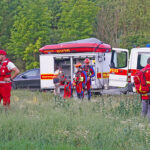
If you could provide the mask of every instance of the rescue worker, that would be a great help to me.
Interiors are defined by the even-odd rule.
[[[83,99],[84,97],[84,89],[87,79],[86,73],[84,72],[82,68],[82,65],[79,61],[76,65],[75,63],[75,67],[77,68],[77,73],[76,71],[75,77],[73,81],[73,86],[77,87],[76,88],[77,96],[78,98]]]
[[[60,86],[64,86],[65,85],[65,81],[66,81],[65,75],[63,71],[61,71],[59,77]]]
[[[150,122],[150,93],[146,93],[148,94],[141,94],[142,109],[142,116],[146,117],[147,115],[149,119]],[[146,82],[149,86],[150,89],[150,56],[147,61],[147,65],[141,70],[146,72],[145,73]]]
[[[54,84],[54,95],[59,96],[60,96],[60,77],[61,71],[59,67],[57,66],[56,66],[54,74],[53,82]]]
[[[65,80],[64,87],[64,99],[69,98],[73,97],[72,96],[72,85],[70,80],[66,78]]]
[[[7,58],[6,57],[7,54],[5,50],[0,50],[0,103],[2,98],[3,100],[3,107],[4,105],[7,109],[10,105],[11,89],[12,80],[18,75],[20,71],[19,70],[14,64],[15,63],[13,63]],[[13,73],[13,74],[10,73],[14,72]]]
[[[90,60],[91,59],[87,58],[84,60],[84,64],[83,69],[86,73],[87,75],[87,80],[86,84],[88,95],[88,100],[90,100],[91,96],[91,78],[95,76],[95,72],[92,66],[88,64],[90,64]]]

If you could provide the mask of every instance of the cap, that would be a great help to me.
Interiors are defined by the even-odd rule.
[[[2,50],[0,50],[0,55],[7,55],[6,51]]]
[[[88,58],[87,57],[84,61],[84,63],[89,64],[90,63],[90,59]]]

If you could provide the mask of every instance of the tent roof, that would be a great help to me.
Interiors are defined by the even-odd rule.
[[[73,53],[88,52],[110,52],[111,50],[111,46],[102,42],[99,40],[95,38],[87,38],[89,39],[85,39],[73,41],[67,42],[56,44],[51,45],[47,45],[41,48],[40,49],[39,51],[46,54],[51,53],[71,53],[75,52]]]

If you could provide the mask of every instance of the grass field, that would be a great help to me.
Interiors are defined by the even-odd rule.
[[[140,99],[138,95],[134,95],[102,96],[93,97],[91,103],[86,99],[83,101],[72,99],[64,100],[54,96],[49,92],[33,92],[26,90],[16,90],[12,92],[11,103],[11,107],[7,112],[3,108],[1,104],[0,109],[0,150],[146,150],[150,149],[150,126],[147,119],[141,117],[140,112],[141,112]]]

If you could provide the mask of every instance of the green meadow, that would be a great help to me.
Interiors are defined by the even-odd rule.
[[[86,98],[82,101],[77,99],[70,99],[64,100],[58,97],[55,97],[52,93],[48,92],[41,92],[25,90],[13,90],[11,100],[11,106],[9,110],[5,111],[5,110],[1,104],[0,109],[0,150],[150,150],[150,125],[147,118],[141,117],[141,106],[140,99],[139,95],[133,94],[134,95],[97,96],[93,96],[90,103]]]

